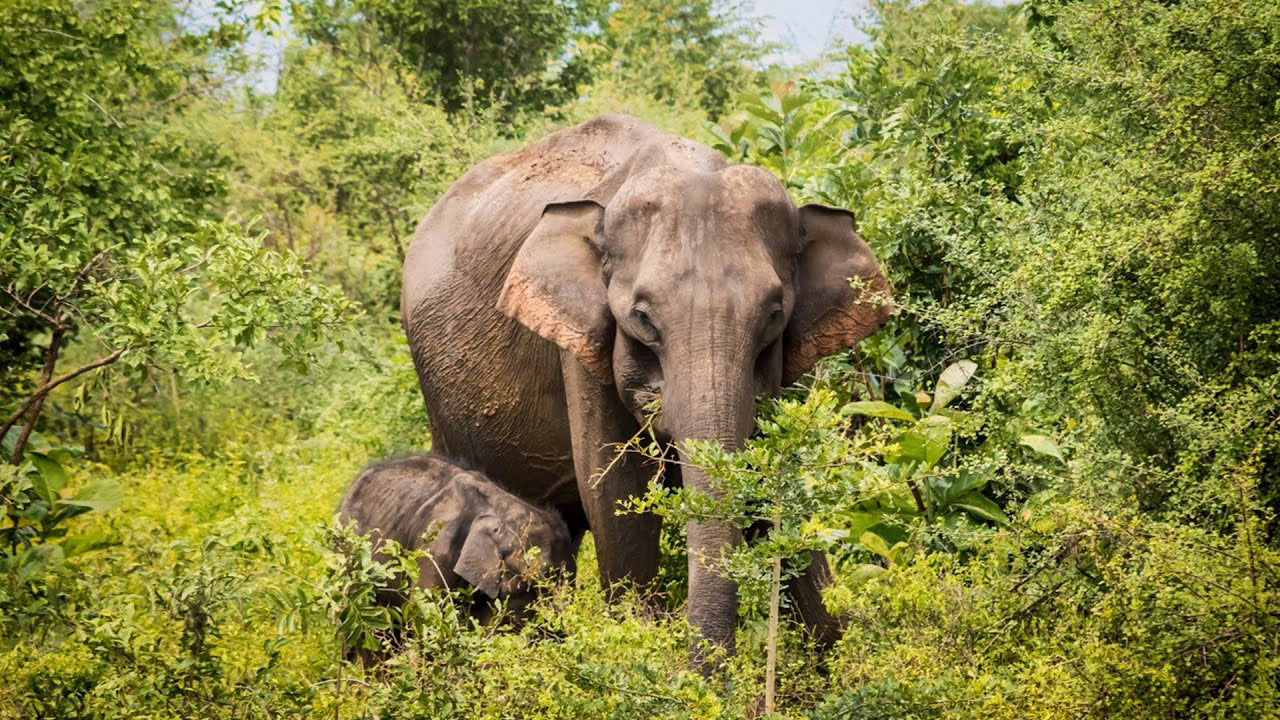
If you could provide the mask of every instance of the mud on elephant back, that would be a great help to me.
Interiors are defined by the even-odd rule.
[[[825,355],[855,345],[886,321],[888,284],[849,211],[817,205],[795,206],[777,178],[757,167],[733,165],[707,147],[624,115],[606,115],[544,137],[516,153],[492,157],[471,169],[443,195],[416,230],[404,267],[402,314],[438,452],[481,470],[516,495],[559,509],[576,541],[592,530],[602,582],[648,585],[657,572],[659,524],[654,516],[615,514],[617,502],[643,492],[655,468],[635,456],[615,462],[613,446],[635,435],[649,401],[662,399],[654,427],[661,440],[714,439],[735,448],[753,431],[754,398],[795,381]],[[687,527],[689,558],[688,620],[711,646],[733,649],[738,589],[703,562],[743,539],[735,528],[695,521]],[[833,641],[839,626],[822,605],[818,592],[829,576],[820,556],[790,589],[801,616],[822,641]],[[671,462],[666,475],[711,493],[705,474]]]

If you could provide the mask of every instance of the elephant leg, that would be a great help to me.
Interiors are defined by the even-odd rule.
[[[822,601],[821,590],[832,584],[832,574],[823,553],[815,553],[806,569],[790,583],[788,590],[793,606],[801,621],[820,647],[825,650],[831,647],[839,638],[843,630],[843,622],[828,612]]]
[[[640,428],[612,387],[594,379],[570,352],[562,352],[562,365],[577,484],[586,519],[593,536],[601,581],[612,597],[616,597],[616,583],[623,581],[645,590],[651,589],[658,570],[660,519],[652,514],[617,514],[618,502],[643,493],[658,467],[652,462],[633,453],[617,458],[618,444],[627,442]]]

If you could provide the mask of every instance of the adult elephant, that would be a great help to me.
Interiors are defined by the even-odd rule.
[[[884,322],[888,311],[866,293],[887,290],[886,281],[848,211],[817,205],[795,206],[776,177],[757,167],[730,165],[713,150],[625,115],[605,115],[536,141],[517,153],[492,157],[471,169],[444,194],[417,229],[405,260],[401,313],[429,414],[436,451],[486,473],[518,495],[559,508],[575,535],[592,530],[602,582],[649,583],[657,572],[659,523],[653,516],[615,513],[619,501],[642,492],[655,469],[633,456],[614,463],[615,445],[634,436],[649,401],[662,400],[654,426],[661,439],[712,439],[737,447],[753,430],[754,398],[800,378],[822,356],[854,345]],[[694,521],[688,525],[688,619],[705,640],[732,648],[738,589],[707,565],[741,536],[734,528]],[[820,556],[791,588],[803,619],[827,641],[839,630],[817,597],[828,571]],[[667,473],[700,490],[711,490],[707,476],[692,467],[671,463]]]

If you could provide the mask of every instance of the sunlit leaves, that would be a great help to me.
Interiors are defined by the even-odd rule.
[[[103,512],[117,508],[122,500],[122,489],[117,481],[108,477],[90,479],[78,488],[68,489],[69,476],[64,464],[80,453],[79,448],[51,446],[44,438],[35,436],[21,463],[0,462],[0,509],[6,524],[0,528],[0,572],[9,573],[21,583],[34,583],[48,570],[70,557],[114,544],[116,538],[101,532],[67,537],[66,521],[90,511]],[[13,438],[20,430],[13,427],[0,445],[11,451]]]
[[[974,361],[965,360],[954,363],[943,370],[938,380],[933,399],[931,410],[935,412],[947,406],[953,399],[957,397],[977,371],[977,365]]]
[[[1019,437],[1019,442],[1040,454],[1055,458],[1060,461],[1064,459],[1060,449],[1053,440],[1043,435],[1033,434],[1027,434]]]
[[[883,401],[857,401],[846,404],[841,410],[842,414],[855,415],[862,415],[908,421],[915,421],[915,417],[902,409]]]

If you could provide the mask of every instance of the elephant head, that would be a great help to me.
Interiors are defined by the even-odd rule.
[[[882,299],[889,287],[871,250],[857,232],[855,218],[847,211],[819,205],[795,206],[776,177],[752,166],[731,166],[716,170],[665,164],[630,174],[603,205],[592,200],[550,204],[521,248],[508,275],[499,303],[500,310],[570,353],[603,384],[611,385],[637,418],[650,400],[661,398],[656,429],[670,440],[714,439],[733,449],[753,431],[755,396],[775,392],[810,370],[820,357],[856,344],[882,324],[890,313]],[[733,529],[695,522],[688,529],[690,556],[690,620],[707,639],[724,645],[732,638],[737,590],[698,559],[714,556],[739,537]],[[687,485],[710,492],[707,476],[686,466],[681,475]]]
[[[564,572],[572,573],[575,562],[572,541],[563,520],[553,511],[533,506],[498,487],[486,478],[464,471],[453,478],[452,487],[462,499],[448,516],[462,538],[452,570],[485,597],[478,599],[475,612],[479,620],[487,622],[494,618],[489,600],[503,600],[508,620],[520,621],[537,596],[535,582],[541,578],[550,578]],[[451,534],[446,527],[445,538]]]

